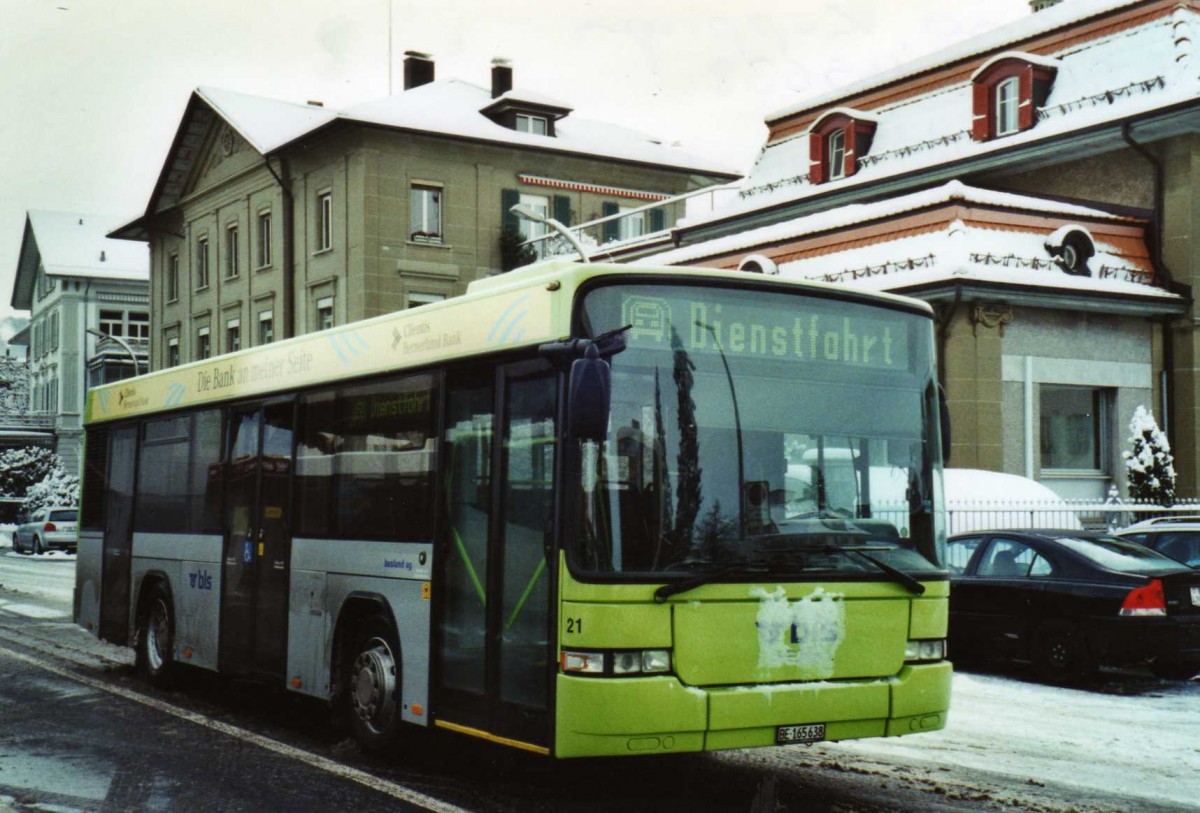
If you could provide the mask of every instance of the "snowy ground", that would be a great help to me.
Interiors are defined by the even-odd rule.
[[[905,738],[844,743],[838,747],[879,758],[896,757],[1003,773],[1022,783],[1031,781],[1071,785],[1094,792],[1118,794],[1193,809],[1200,797],[1200,682],[1169,682],[1127,673],[1111,675],[1095,689],[1082,690],[1046,686],[1009,676],[959,672],[954,679],[951,712],[946,730]]]

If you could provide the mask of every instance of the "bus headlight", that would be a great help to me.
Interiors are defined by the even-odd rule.
[[[946,644],[945,639],[934,639],[930,640],[909,640],[906,645],[905,654],[905,662],[914,663],[938,661],[945,659],[946,655]]]
[[[649,650],[595,651],[573,650],[563,650],[560,659],[562,672],[576,674],[618,676],[624,676],[648,674],[662,674],[670,672],[671,666],[670,651],[665,649]]]

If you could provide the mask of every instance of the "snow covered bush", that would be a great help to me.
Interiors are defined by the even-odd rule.
[[[1142,406],[1138,406],[1130,422],[1132,450],[1122,452],[1127,472],[1127,479],[1130,498],[1137,500],[1142,500],[1163,506],[1172,506],[1175,498],[1175,474],[1169,442],[1158,426],[1152,414]]]
[[[30,514],[43,507],[58,506],[77,506],[80,486],[78,477],[69,473],[60,466],[55,466],[44,479],[29,488],[25,504],[25,511]]]
[[[30,487],[44,480],[54,468],[61,468],[61,461],[51,449],[29,446],[0,451],[0,496],[21,498],[25,497]]]

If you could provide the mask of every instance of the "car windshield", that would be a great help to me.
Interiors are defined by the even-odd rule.
[[[879,560],[901,571],[936,571],[944,568],[944,538],[930,323],[922,316],[826,298],[732,288],[645,285],[598,288],[588,293],[581,309],[582,332],[593,337],[628,324],[625,349],[612,357],[612,405],[607,439],[580,442],[579,531],[570,535],[574,565],[586,571],[629,574],[750,571],[880,574]]]
[[[1130,573],[1145,573],[1156,572],[1166,569],[1181,569],[1180,563],[1151,549],[1137,543],[1113,537],[1104,536],[1087,538],[1063,537],[1056,539],[1059,543],[1096,564],[1107,569]]]
[[[49,513],[48,520],[54,522],[73,522],[77,521],[77,510],[56,510]]]

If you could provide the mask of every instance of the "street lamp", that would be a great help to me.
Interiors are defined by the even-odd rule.
[[[133,364],[133,368],[135,376],[140,375],[140,365],[136,354],[132,347],[121,337],[109,335],[95,328],[85,328],[86,332],[100,338],[105,338],[110,339],[118,343],[129,355]]]
[[[578,253],[584,263],[590,263],[588,255],[583,245],[577,238],[565,225],[553,218],[549,218],[530,208],[520,204],[516,204],[510,207],[509,211],[518,216],[535,222],[542,223],[551,227],[566,239]]]

